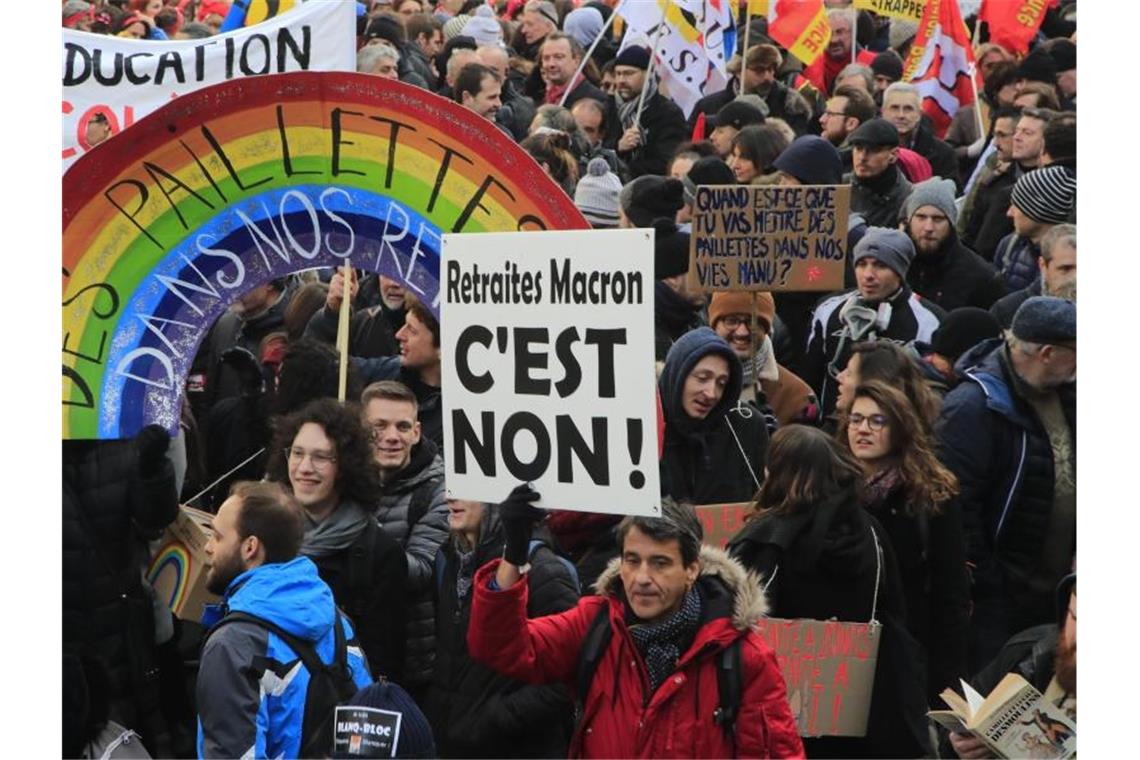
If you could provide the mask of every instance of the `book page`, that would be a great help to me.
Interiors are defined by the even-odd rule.
[[[986,742],[998,750],[1004,757],[1029,758],[1068,758],[1075,755],[1076,745],[1076,728],[1061,711],[1044,700],[1034,688],[1027,684],[1016,696],[974,729]]]
[[[966,701],[970,709],[968,714],[971,717],[978,715],[986,699],[982,696],[967,683],[964,679],[960,679]]]

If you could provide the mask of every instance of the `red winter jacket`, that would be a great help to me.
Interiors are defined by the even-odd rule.
[[[559,614],[526,620],[527,584],[520,583],[501,591],[489,588],[500,560],[492,560],[476,572],[467,646],[473,658],[509,677],[534,684],[562,682],[574,689],[580,648],[592,621],[607,605],[614,636],[598,664],[570,750],[570,757],[614,758],[805,757],[787,701],[785,683],[772,651],[752,628],[767,610],[758,580],[719,548],[701,547],[702,624],[687,652],[680,658],[677,668],[644,703],[648,673],[626,625],[624,596],[619,574],[620,558],[614,559],[595,585],[606,593],[582,598],[576,607]],[[716,654],[742,635],[743,693],[732,739],[712,719],[720,701],[717,681]]]

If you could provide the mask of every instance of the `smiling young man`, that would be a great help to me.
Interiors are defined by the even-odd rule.
[[[405,591],[407,568],[403,553],[396,540],[384,532],[372,512],[379,497],[379,482],[367,433],[354,409],[328,398],[314,401],[278,422],[267,469],[267,479],[287,485],[303,510],[305,530],[300,553],[313,561],[325,582],[331,587],[338,606],[357,623],[358,633],[375,674],[399,678],[403,668]]]
[[[660,464],[662,494],[700,504],[710,504],[749,501],[761,486],[769,436],[763,418],[753,406],[738,404],[743,378],[741,362],[728,344],[709,327],[701,327],[686,333],[669,349],[659,381],[659,389],[665,420],[664,450]]]
[[[721,550],[701,544],[703,530],[692,508],[663,498],[660,517],[626,516],[618,527],[619,554],[598,579],[595,595],[583,597],[572,610],[527,620],[530,582],[518,582],[529,575],[528,549],[532,528],[545,514],[529,504],[539,496],[525,485],[515,489],[499,509],[507,540],[502,559],[494,559],[476,571],[467,641],[472,658],[507,676],[531,683],[562,683],[586,690],[578,696],[583,710],[570,751],[570,757],[804,757],[788,704],[784,682],[772,651],[752,628],[767,609],[759,583]],[[739,712],[731,723],[717,722],[720,694],[717,664],[726,648],[739,647]],[[579,680],[582,657],[597,664],[587,683]],[[607,633],[592,654],[588,643],[594,630]]]
[[[375,515],[383,529],[403,550],[407,567],[407,606],[405,679],[401,684],[417,697],[424,696],[432,671],[435,653],[433,627],[432,578],[434,557],[447,535],[447,508],[444,500],[443,463],[433,442],[423,436],[416,395],[404,384],[393,380],[375,382],[366,387],[362,395],[362,419],[371,437],[373,460],[378,467],[381,483],[375,506]],[[409,322],[417,318],[409,311]]]
[[[845,368],[854,344],[861,341],[888,340],[902,344],[918,341],[928,343],[946,313],[938,306],[914,294],[907,285],[907,273],[915,255],[915,248],[909,236],[901,230],[870,226],[852,251],[851,260],[856,275],[857,289],[823,299],[813,314],[803,377],[817,391],[823,414],[828,416],[834,410],[838,393],[836,377]]]

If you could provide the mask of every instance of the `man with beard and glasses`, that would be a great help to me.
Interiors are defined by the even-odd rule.
[[[400,349],[395,334],[403,326],[405,317],[405,290],[397,281],[382,275],[364,278],[358,291],[357,280],[354,271],[349,296],[356,308],[352,314],[349,329],[349,350],[351,355],[366,358],[376,358],[396,355]],[[342,270],[337,270],[330,280],[325,306],[314,314],[306,327],[304,335],[330,345],[335,344],[341,302],[344,294],[344,278]],[[378,301],[373,306],[362,306],[369,301]]]
[[[970,663],[974,668],[986,664],[1013,633],[1053,619],[1053,589],[1072,567],[1076,545],[1076,405],[1077,333],[1075,304],[1057,297],[1037,296],[1026,300],[1017,310],[1006,338],[983,342],[966,352],[955,365],[963,379],[945,398],[936,426],[940,459],[958,478],[968,563],[972,569],[974,611],[971,626]]]
[[[303,723],[310,673],[306,667],[297,665],[299,655],[286,640],[293,637],[312,646],[323,662],[332,663],[337,636],[333,625],[340,625],[347,645],[347,664],[358,689],[371,683],[367,662],[355,640],[352,624],[336,610],[331,589],[319,576],[315,565],[306,557],[298,556],[304,535],[303,516],[296,502],[280,485],[264,482],[237,482],[214,518],[205,551],[211,562],[206,581],[208,591],[222,596],[221,604],[208,606],[202,624],[211,629],[201,654],[197,684],[199,758],[300,757]],[[268,622],[268,626],[245,619],[231,620],[218,626],[224,612],[254,616]]]
[[[677,145],[687,138],[684,114],[675,103],[658,92],[655,79],[649,82],[642,110],[638,119],[638,106],[648,73],[650,53],[646,48],[631,46],[620,52],[614,60],[615,92],[606,121],[609,125],[605,146],[616,150],[619,157],[628,165],[632,178],[648,174],[666,176],[669,162]]]
[[[965,306],[987,309],[1006,293],[1004,284],[992,265],[961,243],[953,223],[956,213],[953,181],[935,177],[916,185],[904,204],[905,229],[914,244],[916,256],[907,272],[907,282],[915,293],[949,311]]]
[[[1076,573],[1063,578],[1057,589],[1057,603],[1058,623],[1032,627],[1008,639],[996,658],[970,681],[979,693],[988,694],[1006,674],[1012,672],[1022,676],[1048,700],[1063,711],[1075,725],[1077,716],[1077,634],[1076,611],[1077,606]],[[968,734],[949,733],[949,742],[956,756],[972,760],[995,757],[988,747],[978,738]]]
[[[1043,295],[1054,296],[1075,302],[1077,293],[1076,226],[1071,224],[1059,224],[1050,229],[1041,240],[1041,255],[1038,261],[1040,276],[1031,285],[1007,295],[994,303],[990,310],[1003,328],[1008,329],[1013,317],[1020,305],[1033,296]]]

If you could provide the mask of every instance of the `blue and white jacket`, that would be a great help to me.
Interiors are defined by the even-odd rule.
[[[239,621],[227,624],[208,638],[202,653],[197,683],[198,725],[197,755],[202,758],[297,758],[300,752],[305,700],[310,676],[296,653],[276,635],[254,623]],[[336,612],[332,592],[320,578],[315,565],[305,556],[283,563],[266,564],[242,573],[230,583],[220,605],[210,605],[203,616],[203,624],[209,629],[228,612],[239,611],[267,619],[297,637],[315,643],[316,652],[326,663],[333,660]],[[353,637],[351,624],[342,616],[350,669],[358,688],[372,683],[364,653]]]

